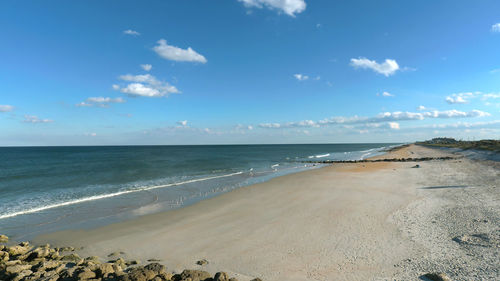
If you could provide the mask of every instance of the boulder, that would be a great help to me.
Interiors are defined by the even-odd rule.
[[[61,278],[61,280],[70,280],[74,279],[77,275],[76,271],[77,272],[81,271],[81,268],[79,268],[76,266],[71,266],[73,267],[68,267],[63,270],[59,273],[59,275]],[[78,270],[80,271],[77,271]]]
[[[99,265],[96,271],[96,272],[99,277],[106,277],[110,274],[115,273],[115,270],[112,263],[104,263]]]
[[[15,260],[10,260],[3,263],[7,266],[11,266],[21,264],[23,263],[19,260],[17,260],[13,259]]]
[[[126,266],[136,265],[140,264],[140,261],[138,260],[129,260],[131,261],[127,261],[125,262]]]
[[[166,269],[164,265],[157,263],[151,263],[145,266],[144,265],[144,269],[150,270],[158,274],[165,272],[165,268]]]
[[[156,277],[157,273],[151,270],[145,269],[146,268],[136,267],[138,268],[134,268],[128,272],[129,273],[122,276],[121,276],[119,280],[128,281],[147,281],[152,279]]]
[[[77,263],[78,263],[82,260],[80,256],[75,253],[72,253],[68,255],[62,257],[61,260],[66,261],[71,261]]]
[[[78,281],[79,280],[85,280],[92,279],[96,277],[96,273],[93,272],[93,271],[86,269],[77,274]]]
[[[95,264],[99,264],[101,263],[99,257],[95,256],[89,256],[91,257],[87,257],[83,260],[85,261],[89,261],[94,263]]]
[[[27,261],[32,261],[38,258],[44,258],[50,255],[51,253],[50,248],[41,247],[37,247],[30,252],[26,258]]]
[[[185,270],[180,274],[178,274],[173,276],[172,280],[179,281],[189,280],[194,281],[199,281],[212,280],[210,273],[206,272],[207,271],[195,270]]]
[[[51,270],[60,266],[60,263],[57,261],[52,260],[48,261],[45,261],[39,262],[36,266],[32,267],[36,270],[34,271],[44,271]]]
[[[17,264],[16,265],[8,266],[6,267],[5,272],[11,275],[19,273],[25,270],[30,270],[32,266],[31,265],[27,265]]]
[[[123,258],[117,258],[119,259],[108,261],[111,263],[113,263],[119,266],[123,269],[125,269],[127,267],[126,262]]]
[[[32,248],[28,245],[30,244],[21,243],[21,244],[14,246],[8,248],[8,252],[10,256],[18,256],[26,254]]]
[[[75,248],[73,247],[63,247],[59,248],[56,248],[57,251],[62,252],[71,252],[75,251]]]
[[[124,254],[124,252],[112,252],[114,253],[110,253],[108,256],[108,257],[112,257],[119,256]]]
[[[227,273],[225,272],[217,272],[214,277],[214,281],[229,281],[229,277]]]
[[[8,236],[4,235],[0,235],[0,243],[7,243],[9,239]]]
[[[234,278],[230,278],[229,281],[238,281],[238,279],[237,279],[233,277]]]
[[[201,265],[205,265],[209,263],[206,259],[203,259],[198,261],[197,260],[196,264]]]
[[[11,279],[11,281],[18,281],[22,280],[26,277],[32,275],[33,272],[30,270],[24,270],[20,272],[15,275],[14,278]]]
[[[10,256],[8,252],[2,251],[0,251],[0,261],[8,261]]]
[[[261,281],[263,280],[259,278],[255,278],[250,281]]]

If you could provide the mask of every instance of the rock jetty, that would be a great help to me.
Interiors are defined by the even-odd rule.
[[[452,160],[462,158],[460,157],[451,157],[448,156],[444,157],[431,157],[409,158],[393,158],[375,159],[353,160],[327,160],[313,161],[315,160],[307,161],[302,161],[302,163],[318,163],[322,164],[343,163],[363,163],[386,162],[421,162],[425,161],[446,160]]]
[[[127,261],[122,258],[116,258],[120,253],[113,253],[108,256],[115,258],[104,262],[98,257],[94,256],[83,258],[78,255],[73,247],[55,248],[49,245],[37,246],[32,245],[28,242],[23,242],[16,245],[10,246],[0,245],[0,280],[11,281],[32,281],[36,280],[51,281],[70,281],[77,280],[100,281],[212,281],[239,281],[235,278],[230,278],[226,272],[218,272],[213,276],[205,271],[187,269],[180,273],[169,272],[164,265],[155,262],[142,266],[138,265],[139,261]],[[1,243],[7,243],[8,237],[4,235],[0,235]],[[252,281],[261,280],[257,278]]]

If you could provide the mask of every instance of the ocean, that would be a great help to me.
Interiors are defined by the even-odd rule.
[[[322,165],[301,162],[305,160],[319,159],[348,160],[361,159],[380,154],[384,149],[397,144],[301,144],[297,145],[215,145],[193,146],[119,146],[53,147],[0,147],[0,233],[9,235],[17,240],[30,239],[39,234],[68,229],[94,227],[121,221],[135,217],[178,208],[241,187],[268,180],[278,176],[319,167]]]

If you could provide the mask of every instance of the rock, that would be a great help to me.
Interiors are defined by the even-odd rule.
[[[214,281],[229,281],[229,277],[227,273],[225,272],[217,272],[214,277]]]
[[[26,254],[30,249],[30,248],[29,244],[24,244],[24,242],[20,244],[15,246],[13,246],[8,248],[8,252],[10,256],[18,256]]]
[[[115,273],[115,270],[112,263],[104,263],[97,266],[96,272],[99,278],[100,277],[106,277],[110,274]]]
[[[18,265],[7,266],[5,270],[6,273],[11,274],[16,274],[21,272],[25,270],[30,270],[32,266],[30,265],[26,265],[16,264]]]
[[[110,263],[114,263],[122,267],[122,268],[126,268],[126,261],[122,258],[117,258],[119,259],[109,261]]]
[[[412,166],[412,168],[420,168],[420,165],[416,164],[418,165]]]
[[[61,272],[59,274],[62,280],[72,280],[75,275],[76,275],[75,272],[77,269],[77,268],[75,265],[74,267],[70,267],[65,269]]]
[[[62,257],[61,260],[66,261],[71,261],[77,263],[78,263],[82,260],[79,255],[75,254],[77,253],[73,253]]]
[[[126,261],[126,266],[136,265],[140,264],[140,261],[138,260],[129,260],[131,261]]]
[[[134,268],[128,272],[128,274],[121,276],[120,280],[127,281],[145,281],[150,280],[156,277],[157,273],[151,270],[145,269],[146,268],[136,267],[138,268]]]
[[[157,263],[151,263],[145,266],[144,265],[144,269],[150,270],[157,273],[158,274],[165,272],[166,267],[164,265]]]
[[[206,272],[207,271],[193,270],[185,270],[180,274],[178,274],[173,276],[172,280],[179,281],[187,280],[196,281],[201,281],[210,280],[212,279],[210,273]]]
[[[26,258],[27,261],[32,261],[38,258],[44,258],[50,255],[51,253],[50,248],[40,247],[33,249]]]
[[[263,280],[259,278],[255,278],[250,281],[261,281]]]
[[[0,235],[0,243],[7,243],[9,239],[8,236],[4,235]]]
[[[57,261],[52,260],[48,261],[43,261],[39,263],[34,267],[35,269],[35,271],[45,271],[50,270],[56,268],[60,266],[60,263]]]
[[[109,254],[108,257],[112,257],[122,255],[126,253],[119,251],[121,252],[114,252]]]
[[[7,266],[11,266],[19,264],[21,264],[23,263],[19,260],[10,260],[3,263]]]
[[[159,276],[156,276],[162,278],[162,280],[166,280],[168,281],[172,280],[173,274],[171,273],[164,272],[157,275]]]
[[[196,264],[201,265],[205,265],[209,263],[206,259],[203,259],[198,261],[197,260]]]
[[[83,280],[92,279],[96,277],[96,274],[94,272],[87,269],[79,273],[78,274],[77,276],[79,280]]]
[[[424,277],[428,279],[428,280],[435,281],[451,281],[451,280],[446,274],[442,273],[428,273],[422,276],[423,277]]]
[[[233,277],[234,278],[230,278],[229,281],[238,281],[238,279],[237,279]]]
[[[2,251],[0,251],[0,261],[8,261],[10,256],[8,252]]]
[[[159,262],[163,260],[157,259],[148,259],[147,262]]]
[[[14,278],[10,279],[13,281],[19,281],[26,277],[31,275],[33,272],[30,270],[24,270],[20,272],[15,275]]]
[[[75,251],[75,248],[73,247],[63,247],[55,249],[58,250],[60,252],[70,252]]]
[[[59,280],[60,276],[58,275],[52,275],[54,276],[49,276],[38,279],[35,280],[44,281],[55,281]]]
[[[101,263],[99,257],[95,256],[89,256],[91,257],[87,257],[83,260],[85,261],[89,261],[94,263],[95,264],[99,264]]]
[[[114,263],[112,263],[113,271],[114,269],[115,273],[121,273],[123,272],[123,268],[119,265]]]

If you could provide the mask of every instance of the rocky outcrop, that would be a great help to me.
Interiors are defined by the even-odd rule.
[[[236,277],[231,279],[226,272],[219,272],[213,276],[208,272],[197,270],[185,270],[179,274],[168,272],[165,266],[156,262],[139,267],[139,261],[135,260],[127,261],[121,257],[104,263],[97,255],[83,258],[78,255],[73,247],[53,248],[48,245],[35,247],[26,241],[17,245],[11,246],[0,245],[0,281],[33,281],[37,280],[50,281],[74,281],[78,280],[99,281],[237,281]],[[0,235],[1,241],[8,241],[8,236]],[[117,256],[113,254],[109,256]]]

